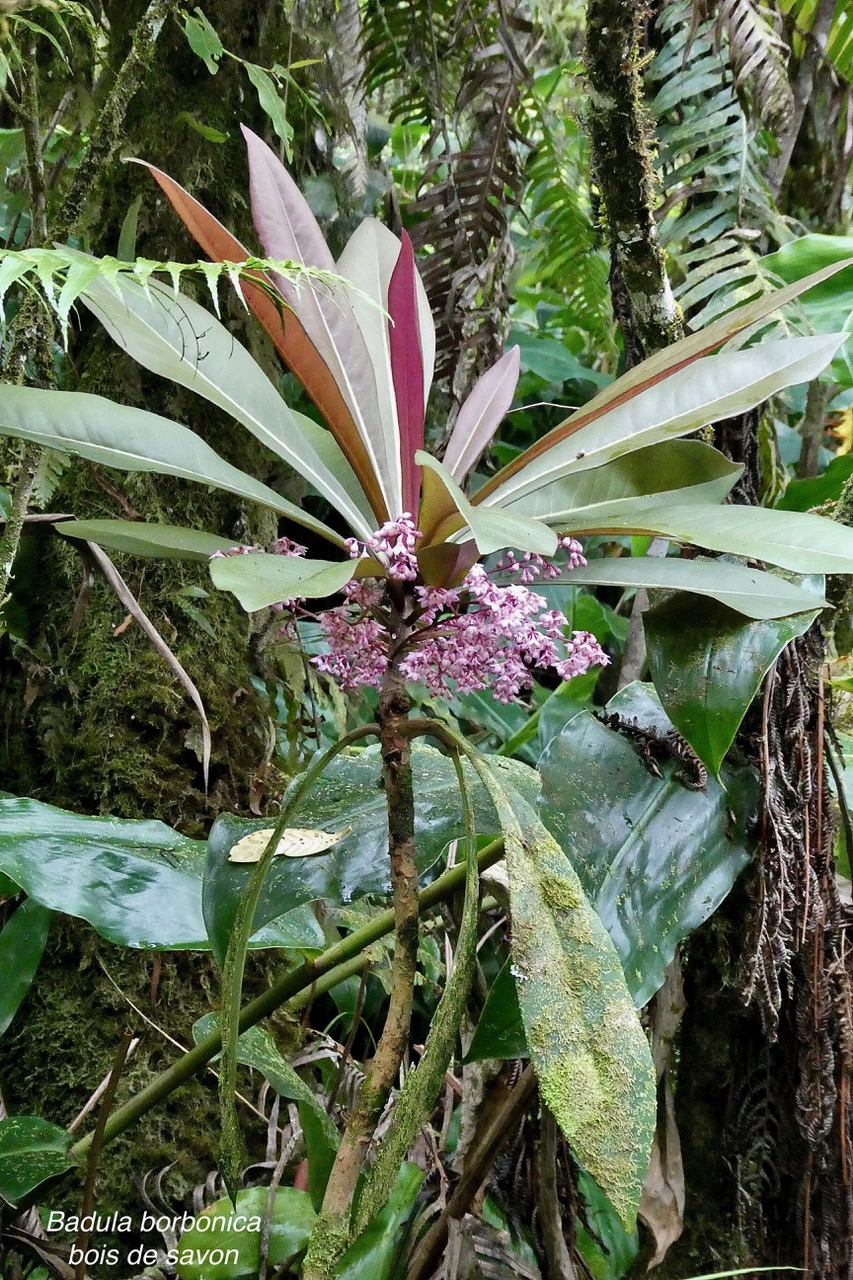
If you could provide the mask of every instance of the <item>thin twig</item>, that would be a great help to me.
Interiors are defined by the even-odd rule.
[[[80,1215],[82,1223],[94,1212],[97,1171],[105,1134],[106,1125],[115,1093],[133,1038],[131,1030],[125,1030],[115,1056],[113,1066],[103,1096],[96,1126],[88,1154],[86,1174]],[[75,1273],[75,1280],[86,1280],[86,1256],[91,1230],[82,1226],[76,1244],[80,1257]]]

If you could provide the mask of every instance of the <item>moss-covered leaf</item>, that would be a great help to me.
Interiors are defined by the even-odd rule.
[[[556,840],[523,804],[518,816],[524,830],[508,821],[504,828],[512,923],[512,956],[518,996],[528,1047],[543,1100],[553,1113],[578,1160],[605,1193],[628,1230],[633,1226],[647,1167],[656,1119],[656,1082],[651,1055],[613,943],[583,891],[580,880]]]
[[[0,1198],[13,1205],[42,1183],[74,1166],[75,1161],[67,1154],[72,1139],[66,1131],[38,1117],[24,1116],[0,1121]]]

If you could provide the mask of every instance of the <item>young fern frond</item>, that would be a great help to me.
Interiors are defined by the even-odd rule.
[[[64,344],[67,340],[70,313],[95,278],[104,279],[120,296],[119,281],[130,277],[147,291],[158,275],[168,277],[174,296],[179,294],[185,277],[205,280],[217,316],[221,316],[218,287],[223,277],[231,284],[245,308],[241,279],[247,279],[281,305],[281,294],[263,277],[271,271],[298,286],[301,282],[320,287],[331,294],[336,287],[345,286],[350,295],[368,296],[335,273],[298,262],[255,257],[239,262],[213,262],[201,260],[185,263],[138,258],[133,261],[125,261],[109,256],[95,258],[64,246],[52,249],[0,250],[0,320],[5,320],[5,305],[10,290],[17,286],[41,295],[59,319]]]

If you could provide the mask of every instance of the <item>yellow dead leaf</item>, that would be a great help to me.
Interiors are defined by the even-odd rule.
[[[336,832],[298,828],[285,828],[274,855],[295,858],[317,855],[326,851],[352,831],[350,826]],[[244,837],[233,846],[228,855],[229,862],[244,864],[255,863],[259,861],[273,833],[273,828],[256,830]]]

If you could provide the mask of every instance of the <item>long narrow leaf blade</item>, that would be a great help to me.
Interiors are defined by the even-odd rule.
[[[520,350],[517,346],[510,349],[477,382],[462,406],[451,434],[443,460],[445,466],[454,479],[461,483],[490,443],[511,405],[519,377],[520,361]]]
[[[511,476],[528,465],[531,461],[583,427],[597,420],[605,412],[627,403],[643,392],[714,351],[738,334],[758,324],[804,293],[853,263],[853,259],[846,259],[732,311],[714,323],[651,356],[598,393],[592,400],[504,468],[480,492],[480,500],[504,484]]]
[[[698,507],[692,504],[656,507],[641,500],[634,500],[634,510],[607,511],[605,507],[593,508],[587,513],[578,512],[560,523],[570,533],[636,533],[657,535],[717,551],[759,559],[799,573],[853,574],[853,530],[820,516],[736,505],[717,507]]]
[[[416,453],[423,448],[425,406],[423,353],[421,348],[416,293],[416,269],[411,241],[404,230],[402,237],[402,247],[389,284],[388,295],[390,357],[400,433],[403,502],[405,511],[417,515],[420,487],[420,474],[415,462]]]
[[[378,399],[373,369],[364,338],[357,325],[348,299],[338,292],[335,297],[321,295],[308,280],[298,287],[275,273],[271,277],[288,305],[292,307],[335,381],[352,418],[372,475],[382,494],[386,514],[388,510],[388,481],[379,471],[379,460],[374,453],[368,422],[379,414]],[[333,271],[335,263],[305,198],[270,148],[248,128],[242,126],[249,157],[251,203],[256,231],[267,256]],[[347,440],[340,440],[343,449],[352,459]],[[360,478],[362,471],[352,462]]]
[[[604,413],[569,437],[558,437],[559,429],[544,439],[552,441],[548,449],[533,455],[533,450],[527,451],[528,464],[508,475],[498,487],[491,482],[478,492],[475,501],[479,504],[486,489],[485,501],[489,504],[523,496],[567,474],[600,466],[616,457],[663,440],[683,436],[703,426],[750,409],[785,387],[814,379],[826,366],[847,335],[835,335],[787,339],[744,350],[708,357],[694,367],[683,368],[624,403]]]
[[[191,430],[164,417],[87,393],[58,391],[7,385],[0,386],[0,434],[18,437],[127,472],[151,472],[170,475],[215,487],[260,504],[313,529],[333,542],[341,542],[339,535],[267,487],[224,460]]]
[[[231,415],[280,458],[304,477],[346,517],[353,530],[363,537],[373,529],[367,501],[357,504],[350,495],[360,494],[355,475],[331,436],[324,449],[328,462],[316,452],[312,440],[322,429],[302,415],[292,411],[252,356],[210,312],[192,300],[153,281],[146,289],[132,279],[117,277],[114,288],[103,279],[93,279],[80,296],[116,343],[144,367],[196,392]]]
[[[253,285],[251,277],[243,276],[242,287],[246,301],[263,326],[279,354],[304,387],[334,434],[354,470],[375,514],[380,518],[385,506],[351,413],[331,372],[309,336],[300,318],[291,310],[273,300],[264,286],[272,287],[270,279],[258,273],[258,285]],[[213,261],[245,262],[251,255],[248,250],[202,205],[167,174],[144,161],[134,161],[147,168],[197,242]]]
[[[701,558],[690,560],[651,557],[591,559],[588,564],[572,571],[561,584],[569,587],[594,585],[686,591],[718,600],[746,617],[757,619],[782,617],[808,610],[826,602],[770,573],[740,565]]]
[[[356,286],[349,299],[359,328],[364,336],[374,372],[378,404],[377,419],[366,424],[374,439],[374,450],[383,473],[387,477],[390,510],[403,512],[400,434],[391,363],[391,352],[388,325],[384,309],[393,272],[400,254],[400,240],[377,219],[369,218],[363,221],[353,234],[339,257],[336,270]],[[371,299],[381,302],[382,306],[372,304]]]

